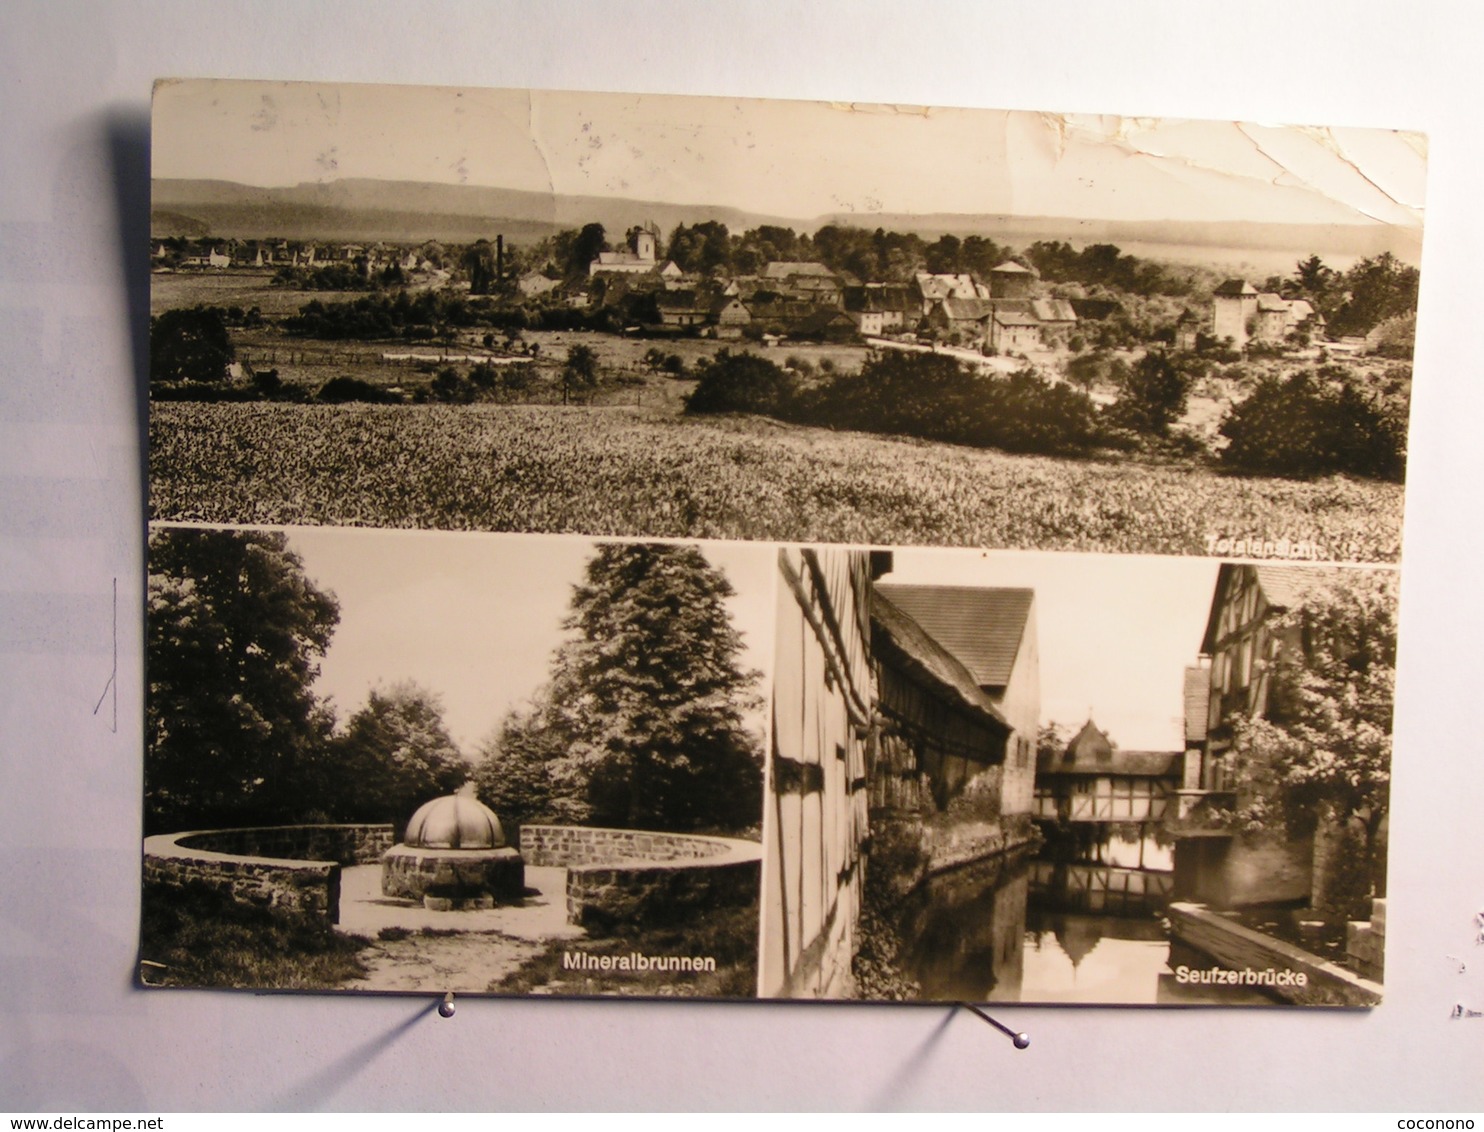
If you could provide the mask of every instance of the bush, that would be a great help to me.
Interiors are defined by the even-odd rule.
[[[1284,379],[1264,378],[1250,396],[1231,411],[1219,430],[1229,443],[1220,455],[1223,463],[1237,472],[1305,479],[1338,473],[1399,482],[1405,473],[1404,427],[1361,391],[1353,380],[1325,382],[1306,371]]]
[[[1164,437],[1168,435],[1171,426],[1185,411],[1191,382],[1189,373],[1163,352],[1149,351],[1132,368],[1124,370],[1122,396],[1112,408],[1114,420],[1121,426],[1142,434]]]
[[[711,359],[698,362],[695,369],[699,382],[687,401],[686,412],[691,413],[749,412],[777,416],[786,410],[795,395],[795,379],[774,363],[749,352],[734,354],[723,348]]]
[[[453,367],[445,367],[436,376],[430,386],[430,395],[433,400],[446,403],[461,404],[472,403],[478,391],[475,382],[464,377]],[[494,367],[484,367],[490,370]]]
[[[364,380],[346,376],[338,376],[327,381],[316,394],[316,399],[321,402],[339,404],[353,402],[376,403],[396,403],[401,399],[386,389]]]
[[[150,382],[178,382],[182,381],[219,382],[226,378],[228,367],[235,359],[235,350],[228,333],[224,312],[220,308],[199,306],[191,309],[177,309],[166,311],[150,321]]]
[[[1101,432],[1093,403],[1087,395],[1063,385],[1051,385],[1029,367],[1004,379],[979,375],[951,356],[890,351],[870,357],[859,375],[840,375],[796,397],[787,410],[788,418],[812,425],[900,435],[1014,452],[1082,455],[1100,443]]]

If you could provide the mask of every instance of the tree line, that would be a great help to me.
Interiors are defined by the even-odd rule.
[[[1090,386],[1093,377],[1080,368],[1066,384],[1048,381],[1030,366],[1007,377],[982,374],[950,354],[888,350],[871,353],[858,373],[832,373],[812,381],[761,356],[724,350],[694,367],[698,383],[687,403],[688,414],[747,412],[812,426],[897,435],[1011,452],[1084,457],[1102,450],[1142,450],[1188,457],[1204,450],[1197,440],[1176,432],[1195,378],[1206,371],[1203,358],[1186,353],[1150,349],[1131,366],[1117,358],[1108,363],[1120,396],[1109,406],[1098,406],[1079,382]],[[1251,394],[1228,412],[1219,429],[1227,443],[1214,458],[1221,466],[1241,474],[1310,478],[1339,473],[1400,482],[1405,470],[1405,421],[1343,367],[1328,366],[1261,380]]]
[[[761,750],[744,721],[756,676],[740,666],[741,640],[726,611],[730,582],[694,548],[642,544],[599,547],[573,592],[565,641],[551,662],[549,683],[530,705],[509,715],[467,760],[447,730],[438,696],[413,682],[375,689],[343,725],[313,686],[341,615],[337,598],[314,583],[282,532],[161,529],[149,539],[145,790],[146,832],[322,821],[392,822],[399,831],[419,804],[472,780],[501,817],[675,830],[738,830],[757,825],[761,814]]]

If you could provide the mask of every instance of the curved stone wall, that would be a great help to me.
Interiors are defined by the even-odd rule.
[[[143,879],[145,887],[203,885],[248,905],[302,916],[328,927],[338,922],[341,866],[376,862],[393,841],[392,825],[381,825],[310,825],[195,831],[152,836],[144,840]]]
[[[760,843],[736,839],[652,831],[542,825],[531,825],[520,828],[520,848],[527,865],[567,868],[566,896],[569,922],[594,927],[685,921],[693,912],[723,907],[744,907],[758,900],[762,849]]]

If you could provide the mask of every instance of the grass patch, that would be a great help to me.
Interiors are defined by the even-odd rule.
[[[538,994],[724,998],[744,998],[756,995],[758,932],[758,907],[756,901],[746,907],[716,909],[679,926],[622,929],[606,935],[591,934],[586,939],[550,942],[515,971],[490,985],[489,991],[504,994]],[[712,957],[716,962],[715,972],[600,972],[563,969],[564,954],[581,952],[594,957],[626,955]]]
[[[146,885],[143,892],[140,957],[165,967],[152,983],[171,986],[264,989],[327,989],[368,973],[357,954],[369,941],[318,927],[299,917],[248,907],[204,886],[174,887]]]
[[[722,538],[1207,555],[1209,538],[1315,540],[1333,560],[1398,561],[1402,512],[1402,485],[1335,478],[1310,482],[1225,476],[1206,468],[1009,454],[936,443],[787,425],[742,415],[689,420],[662,410],[532,406],[420,406],[156,403],[150,419],[150,518],[220,523],[321,524],[676,538]]]

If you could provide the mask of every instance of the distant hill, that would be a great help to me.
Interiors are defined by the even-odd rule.
[[[591,222],[602,223],[612,238],[639,222],[652,221],[666,234],[678,224],[717,219],[738,232],[764,223],[800,227],[800,220],[751,214],[738,209],[582,196],[564,196],[488,187],[348,179],[326,184],[303,184],[286,188],[263,188],[220,181],[156,179],[152,187],[152,235],[172,235],[161,224],[187,217],[208,225],[211,235],[225,237],[414,242],[431,239],[463,242],[500,233],[517,242],[532,241]]]
[[[1167,256],[1176,248],[1188,249],[1190,254],[1176,258],[1198,258],[1207,250],[1218,252],[1245,250],[1255,253],[1279,253],[1285,256],[1316,253],[1325,258],[1349,259],[1377,255],[1387,250],[1412,265],[1420,264],[1421,231],[1380,224],[1291,224],[1239,221],[1138,221],[975,214],[845,214],[823,218],[819,223],[833,223],[911,231],[930,239],[946,233],[985,236],[1021,248],[1040,240],[1063,240],[1076,245],[1108,242],[1137,253],[1137,247],[1160,247]]]
[[[1064,240],[1074,244],[1113,243],[1135,254],[1230,263],[1281,263],[1312,252],[1342,263],[1388,250],[1410,264],[1420,263],[1421,231],[1380,225],[1273,224],[1249,222],[1125,221],[983,214],[842,213],[811,218],[767,216],[727,207],[552,194],[488,187],[358,179],[268,189],[225,181],[157,179],[152,183],[152,236],[209,234],[222,237],[414,242],[430,239],[465,242],[499,233],[520,244],[591,222],[602,223],[612,239],[634,224],[651,220],[666,234],[677,225],[716,219],[737,233],[766,223],[811,232],[827,224],[914,232],[930,240],[944,234],[981,235],[1021,248],[1038,240]]]

